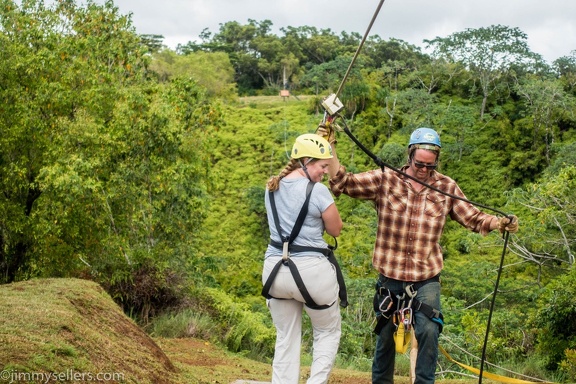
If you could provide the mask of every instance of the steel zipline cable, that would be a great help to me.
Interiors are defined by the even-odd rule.
[[[355,62],[363,46],[376,19],[385,0],[381,0],[374,14],[364,35],[361,41],[345,74],[335,95],[337,99],[342,90],[343,86],[346,81]]]
[[[385,0],[380,0],[379,4],[361,41],[343,78],[335,95],[329,95],[331,105],[322,104],[326,110],[324,120],[326,121],[328,115],[332,122],[335,117],[339,117],[345,126],[343,130],[350,139],[366,154],[383,170],[387,168],[419,183],[428,188],[452,198],[457,199],[499,214],[512,220],[512,216],[502,211],[492,207],[471,201],[465,198],[448,193],[417,179],[398,169],[385,163],[377,156],[365,147],[352,133],[348,127],[346,121],[338,111],[344,107],[339,101],[338,97],[364,44]],[[509,232],[505,230],[503,235],[504,243],[491,302],[483,346],[479,374],[479,384],[482,383],[484,368],[484,363],[486,359],[486,350],[494,307],[502,271],[505,256],[509,238]],[[328,113],[330,109],[332,113]]]

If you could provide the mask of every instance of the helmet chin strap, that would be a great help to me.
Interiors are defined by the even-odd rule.
[[[299,159],[299,163],[300,163],[302,169],[309,180],[312,181],[308,173],[306,166],[312,159],[308,159],[305,164],[304,162],[303,164],[302,160]]]

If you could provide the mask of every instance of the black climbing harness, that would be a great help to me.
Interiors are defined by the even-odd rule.
[[[343,308],[348,306],[346,287],[342,273],[334,254],[337,247],[337,241],[334,246],[328,244],[328,248],[321,248],[293,245],[292,243],[299,233],[308,211],[308,207],[312,190],[313,190],[315,183],[311,181],[307,184],[306,199],[299,213],[294,226],[289,236],[283,236],[275,203],[274,196],[274,192],[269,191],[270,203],[275,224],[277,231],[283,242],[270,241],[270,245],[278,249],[281,249],[283,253],[281,260],[275,265],[263,287],[261,294],[268,299],[275,298],[268,293],[279,270],[283,265],[288,266],[299,290],[307,306],[312,309],[325,309],[331,307],[334,303],[331,304],[319,305],[315,302],[309,293],[303,281],[295,264],[290,257],[290,253],[295,252],[317,252],[322,253],[335,268],[339,291],[340,304]]]
[[[376,291],[373,301],[373,305],[377,320],[374,330],[375,334],[379,335],[383,327],[392,319],[397,330],[402,323],[405,329],[409,330],[414,320],[413,311],[419,311],[438,324],[442,333],[444,322],[442,313],[431,306],[416,299],[417,292],[423,285],[433,282],[440,282],[439,275],[421,282],[417,282],[407,285],[402,293],[395,294],[383,285],[379,278],[376,284]]]

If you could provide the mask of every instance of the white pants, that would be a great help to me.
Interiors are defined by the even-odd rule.
[[[291,259],[296,265],[304,283],[310,295],[318,305],[333,304],[330,308],[319,310],[313,310],[304,305],[304,300],[287,266],[281,266],[270,290],[270,295],[281,300],[271,299],[267,301],[277,333],[273,366],[272,384],[298,384],[300,373],[300,356],[302,325],[302,309],[304,309],[310,318],[313,330],[313,358],[310,375],[307,384],[323,384],[327,382],[336,357],[341,334],[341,320],[338,293],[339,288],[334,267],[325,256],[315,257],[295,257]],[[265,260],[262,279],[264,285],[272,269],[281,258],[277,257],[270,257]]]

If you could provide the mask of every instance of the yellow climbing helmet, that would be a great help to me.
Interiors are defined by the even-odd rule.
[[[332,150],[330,145],[327,140],[316,134],[304,134],[297,137],[292,148],[291,158],[296,159],[304,158],[329,159],[333,157]]]

